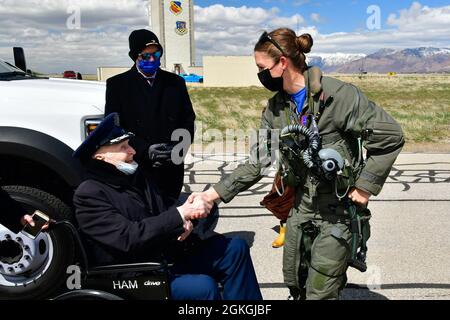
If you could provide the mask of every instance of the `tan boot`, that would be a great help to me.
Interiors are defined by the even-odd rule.
[[[284,225],[280,225],[280,231],[278,236],[272,243],[272,247],[274,248],[278,248],[283,246],[285,241],[285,236],[286,228]]]

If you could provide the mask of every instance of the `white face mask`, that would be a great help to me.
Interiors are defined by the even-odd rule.
[[[137,164],[134,160],[132,163],[120,162],[117,163],[116,166],[117,169],[127,175],[131,175],[135,173],[138,167],[138,162]]]

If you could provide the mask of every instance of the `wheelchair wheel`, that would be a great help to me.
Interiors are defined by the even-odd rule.
[[[120,297],[116,295],[107,292],[96,290],[76,290],[68,292],[67,292],[56,297],[50,300],[125,300]]]

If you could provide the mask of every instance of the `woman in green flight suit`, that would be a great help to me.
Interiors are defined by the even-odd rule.
[[[284,280],[295,299],[337,299],[346,282],[346,273],[351,255],[352,239],[348,202],[365,208],[371,195],[378,195],[404,143],[403,133],[397,122],[382,109],[369,100],[357,87],[339,80],[323,76],[318,68],[309,68],[305,62],[305,54],[310,52],[314,41],[310,34],[297,35],[289,28],[281,28],[268,33],[264,32],[256,44],[254,52],[255,61],[259,69],[258,78],[267,89],[277,92],[268,102],[262,116],[261,129],[282,129],[290,125],[301,125],[309,127],[314,133],[314,128],[319,130],[321,147],[336,150],[344,161],[344,167],[337,179],[331,180],[318,176],[317,171],[307,166],[303,156],[306,150],[299,152],[301,136],[293,134],[281,139],[280,149],[282,168],[281,173],[285,183],[295,188],[295,200],[286,223],[286,240],[283,253],[283,268]],[[227,203],[239,193],[249,188],[263,177],[263,168],[271,164],[252,159],[237,168],[213,187],[202,194],[212,201],[220,199]],[[367,150],[366,159],[362,159],[361,144]]]

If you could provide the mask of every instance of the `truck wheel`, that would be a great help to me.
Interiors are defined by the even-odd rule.
[[[42,299],[50,296],[65,283],[67,266],[74,262],[74,253],[73,236],[64,228],[56,228],[48,232],[42,232],[33,240],[20,232],[15,234],[0,224],[0,239],[4,251],[0,255],[0,299]],[[34,188],[23,186],[5,186],[1,188],[8,193],[12,198],[21,203],[27,212],[31,214],[37,209],[56,220],[70,219],[72,215],[71,209],[59,199],[45,192]],[[5,212],[0,212],[0,214],[8,214]]]

